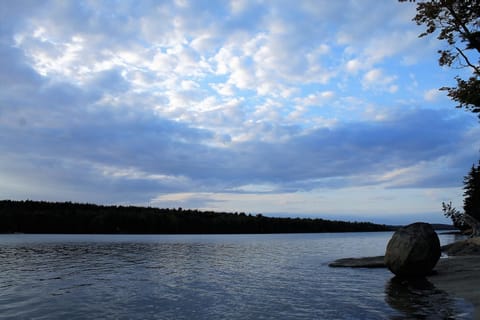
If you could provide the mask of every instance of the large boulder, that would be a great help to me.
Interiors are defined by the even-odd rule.
[[[419,277],[429,275],[439,260],[441,253],[440,242],[438,236],[430,224],[417,222],[399,229],[393,235],[387,246],[384,261],[389,270],[399,277]]]

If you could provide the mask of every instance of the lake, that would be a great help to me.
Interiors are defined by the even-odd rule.
[[[406,286],[393,279],[393,275],[386,269],[365,269],[331,268],[326,264],[338,258],[383,255],[392,232],[373,233],[270,234],[264,235],[0,235],[0,319],[323,319],[402,319],[407,318],[442,319],[471,319],[473,312],[472,305],[433,287],[429,282],[416,286]],[[453,235],[440,234],[441,243],[446,244],[455,240]]]

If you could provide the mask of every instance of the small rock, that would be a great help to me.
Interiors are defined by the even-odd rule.
[[[419,277],[429,275],[439,260],[441,254],[440,243],[438,236],[430,224],[418,222],[407,226],[396,231],[388,243],[385,256],[385,263],[389,270],[399,277]]]

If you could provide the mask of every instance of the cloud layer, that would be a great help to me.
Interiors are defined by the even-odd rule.
[[[472,115],[454,109],[449,101],[434,89],[452,82],[453,74],[436,66],[436,41],[416,38],[419,31],[410,20],[415,8],[407,4],[367,1],[194,1],[173,1],[123,1],[112,6],[106,2],[5,1],[0,4],[2,23],[0,31],[0,193],[6,198],[25,198],[191,207],[236,211],[307,213],[367,213],[370,206],[374,212],[426,212],[451,197],[457,201],[462,177],[478,156],[478,123]],[[415,202],[418,209],[401,207],[414,190],[437,195]],[[366,203],[336,204],[331,199],[356,199],[365,194],[371,195]],[[372,193],[396,195],[388,201],[377,201]],[[277,202],[282,198],[289,199],[288,207]]]

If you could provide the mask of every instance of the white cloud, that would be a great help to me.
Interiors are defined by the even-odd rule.
[[[385,218],[394,215],[407,215],[404,213],[429,213],[439,211],[439,204],[442,200],[455,198],[456,201],[459,197],[458,190],[452,189],[434,189],[424,192],[415,188],[398,190],[399,189],[384,189],[376,185],[363,188],[354,187],[333,190],[321,189],[311,192],[257,193],[177,193],[166,195],[161,195],[153,199],[150,203],[157,206],[178,207],[207,210],[225,211],[229,212],[240,211],[253,214],[261,213],[278,216],[284,214],[291,214],[303,216],[322,216],[334,217],[340,215]],[[415,219],[414,215],[410,216],[401,222],[408,224],[416,221],[404,221],[410,219]],[[425,201],[426,198],[430,198],[434,194],[433,201]],[[350,202],[355,203],[355,210],[350,206]],[[440,212],[436,221],[442,220]],[[410,199],[404,202],[400,199]],[[267,185],[266,190],[270,189]],[[344,201],[348,198],[349,202]]]
[[[364,68],[364,67],[358,58],[356,59],[352,59],[348,61],[347,60],[346,67],[347,71],[354,74],[358,72],[360,70]]]
[[[407,32],[403,32],[397,31],[379,36],[371,38],[365,49],[363,51],[363,55],[370,64],[380,62],[387,58],[401,54],[410,58],[412,54],[411,50],[415,51],[415,47],[419,42],[417,30],[410,30]],[[403,59],[407,59],[404,56]]]
[[[16,7],[6,1],[0,36],[0,135],[3,172],[14,172],[19,181],[7,194],[27,195],[33,190],[26,185],[41,185],[38,181],[48,180],[51,190],[70,190],[64,197],[74,196],[83,201],[96,200],[143,202],[162,194],[157,200],[197,203],[211,201],[210,207],[226,203],[231,207],[268,208],[268,202],[286,203],[285,210],[308,211],[321,203],[313,199],[330,187],[365,195],[366,190],[384,192],[387,187],[431,188],[434,184],[451,187],[463,164],[472,161],[472,141],[478,136],[467,129],[468,121],[448,112],[434,115],[418,106],[439,97],[431,88],[442,86],[431,64],[418,64],[436,59],[431,43],[416,39],[418,30],[408,17],[414,12],[409,5],[389,2],[322,2],[303,0],[298,3],[275,1],[235,1],[215,3],[181,0],[156,3],[142,2],[134,6],[127,2],[113,6],[100,2],[46,2]],[[436,103],[446,110],[451,106],[439,98]],[[46,172],[28,177],[40,165]],[[448,159],[450,171],[437,159]],[[366,188],[362,178],[375,185],[373,189]],[[336,200],[333,190],[327,194]],[[335,201],[329,201],[333,213]]]
[[[210,85],[219,95],[224,96],[232,96],[235,94],[235,90],[231,84],[226,83],[211,83]]]
[[[312,93],[304,97],[299,98],[295,99],[296,102],[302,106],[321,106],[325,104],[327,102],[332,100],[335,96],[335,92],[333,91],[324,91],[320,92]]]
[[[239,14],[243,12],[247,7],[248,5],[248,1],[246,0],[231,0],[230,3],[231,10],[233,14]]]
[[[383,90],[391,93],[395,93],[398,89],[398,87],[395,83],[397,76],[391,76],[385,75],[384,71],[378,68],[374,68],[365,73],[363,77],[363,82],[362,84],[365,89],[375,90],[379,91]]]
[[[439,98],[442,94],[440,90],[439,92],[439,89],[432,89],[425,91],[424,95],[424,99],[429,102],[433,102],[439,99]]]
[[[382,70],[378,69],[373,69],[369,71],[364,75],[364,81],[368,84],[372,84],[377,83],[382,80],[383,76],[383,74]]]

